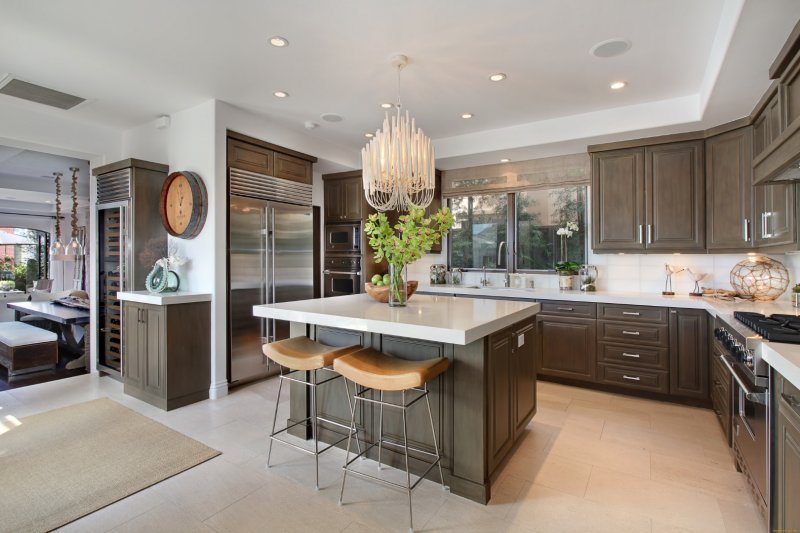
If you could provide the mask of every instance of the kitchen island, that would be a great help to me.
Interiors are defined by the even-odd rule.
[[[540,309],[539,303],[414,295],[403,308],[393,308],[364,294],[253,306],[254,316],[289,321],[292,336],[306,335],[325,344],[339,346],[358,344],[376,349],[400,358],[417,360],[446,356],[450,361],[449,370],[428,384],[437,438],[440,443],[445,480],[453,493],[483,503],[489,502],[493,475],[536,412],[535,346],[535,315]],[[350,418],[343,387],[336,381],[319,387],[319,415],[346,424]],[[413,408],[409,413],[409,439],[415,447],[431,450],[433,445],[427,413]],[[355,414],[360,437],[371,443],[376,441],[378,410],[366,407]],[[307,416],[308,396],[304,386],[292,386],[290,394],[290,420],[301,420]],[[396,441],[402,438],[401,420],[386,412],[384,420],[384,434]],[[385,461],[400,467],[401,455],[388,455],[384,448]],[[332,440],[337,436],[330,429],[319,432],[322,440]],[[305,437],[311,428],[304,428]]]

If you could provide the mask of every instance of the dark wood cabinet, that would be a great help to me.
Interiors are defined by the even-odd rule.
[[[771,501],[771,527],[773,531],[800,531],[800,507],[797,502],[800,495],[800,391],[775,371],[773,382],[775,392],[773,404],[777,407],[775,418],[775,435],[773,451],[772,469],[774,474]]]
[[[766,104],[762,110],[754,120],[753,125],[753,158],[757,157],[776,139],[783,129],[783,122],[781,118],[780,107],[780,102],[777,89],[776,87],[773,94],[768,100]]]
[[[357,172],[345,173],[349,176],[329,180],[325,175],[324,188],[325,205],[324,209],[326,222],[342,222],[346,221],[359,222],[366,213],[363,205],[365,202],[361,174],[358,170]]]
[[[273,175],[274,169],[274,151],[249,143],[237,140],[229,139],[227,145],[227,160],[228,166],[261,174],[269,175]]]
[[[162,409],[169,410],[208,398],[210,382],[210,302],[201,302],[167,305],[163,306],[125,301],[123,305],[124,324],[122,341],[125,354],[123,376],[124,392]]]
[[[310,161],[282,153],[276,152],[274,155],[274,176],[280,178],[307,184],[312,185],[312,164]]]
[[[540,313],[537,317],[537,325],[539,340],[536,371],[541,374],[586,381],[594,381],[596,372],[596,319],[544,315]]]
[[[708,138],[705,143],[706,183],[706,243],[709,250],[735,249],[740,250],[752,247],[754,242],[752,168],[753,127],[748,126]]]
[[[678,250],[701,250],[705,248],[705,203],[704,158],[703,141],[679,142],[646,147],[645,151],[646,249],[671,251]]]
[[[254,138],[234,132],[228,130],[227,149],[227,165],[234,168],[305,184],[311,185],[313,180],[312,165],[317,159],[313,157]]]
[[[647,250],[676,251],[705,249],[705,210],[704,153],[702,140],[592,153],[593,226],[593,247],[594,251],[643,251]]]
[[[533,319],[514,329],[511,336],[512,348],[512,377],[515,400],[514,412],[515,430],[514,428],[515,439],[524,431],[536,411],[536,370],[535,366],[536,342],[536,321]]]
[[[512,377],[514,373],[512,355],[512,337],[509,330],[503,330],[489,336],[489,349],[487,362],[488,374],[488,410],[489,414],[488,437],[489,468],[492,472],[502,460],[510,449],[514,441],[513,387],[512,382]]]
[[[592,153],[592,189],[593,247],[594,251],[619,250],[640,250],[644,249],[645,199],[644,176],[644,150],[639,148]]]
[[[709,387],[712,408],[717,416],[729,447],[731,443],[731,424],[732,408],[734,400],[732,395],[734,388],[732,384],[732,376],[719,357],[725,350],[717,346],[718,341],[713,337],[713,324],[712,329],[709,333],[710,340],[708,349],[710,374]]]
[[[754,186],[755,220],[754,236],[756,246],[760,248],[767,248],[791,245],[797,242],[796,213],[796,183],[778,183]]]
[[[670,394],[704,400],[709,398],[708,377],[708,331],[707,314],[706,310],[684,309],[670,309],[669,313],[670,351]]]

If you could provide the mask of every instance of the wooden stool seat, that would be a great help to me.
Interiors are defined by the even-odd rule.
[[[262,349],[264,354],[270,359],[280,365],[293,370],[316,370],[329,366],[338,358],[361,349],[359,345],[338,348],[316,342],[304,336],[300,336],[282,340],[263,345]]]
[[[364,387],[385,391],[398,391],[421,387],[427,382],[447,370],[449,363],[447,358],[438,358],[416,361],[397,358],[370,348],[365,348],[338,358],[333,362],[334,370],[348,379]]]

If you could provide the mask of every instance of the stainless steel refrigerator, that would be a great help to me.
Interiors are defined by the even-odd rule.
[[[253,317],[252,305],[309,299],[314,297],[314,213],[312,207],[301,206],[231,195],[229,209],[229,284],[230,383],[250,381],[267,375],[269,369],[261,348],[264,343],[289,338],[289,322]]]

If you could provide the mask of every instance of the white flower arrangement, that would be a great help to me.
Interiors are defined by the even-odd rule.
[[[574,232],[578,232],[579,228],[577,224],[573,222],[567,222],[564,227],[558,229],[556,233],[557,235],[564,236],[568,238],[572,236]]]
[[[167,256],[157,260],[155,265],[160,266],[166,270],[172,270],[187,263],[189,259],[179,254],[179,250],[177,245],[174,241],[170,241],[167,248]]]

